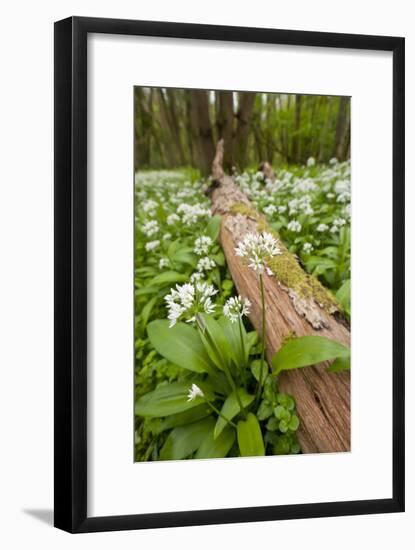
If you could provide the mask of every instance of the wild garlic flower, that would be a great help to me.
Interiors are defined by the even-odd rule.
[[[211,215],[209,208],[205,208],[200,204],[191,205],[184,203],[177,208],[178,214],[182,214],[182,222],[186,225],[191,225],[196,224],[199,220],[199,218],[207,217]]]
[[[193,283],[202,281],[204,277],[204,273],[197,271],[190,276],[190,282]]]
[[[205,282],[197,282],[193,284],[188,283],[181,285],[176,285],[176,289],[172,288],[170,294],[164,297],[167,304],[168,314],[168,318],[170,322],[170,328],[174,326],[179,319],[184,319],[188,322],[194,322],[197,313],[206,313],[210,314],[214,312],[215,305],[212,301],[212,297],[218,292],[215,288]]]
[[[156,249],[160,244],[160,242],[159,240],[155,240],[153,241],[147,242],[145,246],[146,251],[152,251]]]
[[[168,258],[161,258],[159,261],[159,268],[162,269],[166,267],[169,267],[170,263],[170,262]]]
[[[167,225],[173,225],[178,222],[180,221],[180,217],[175,213],[173,213],[167,216]]]
[[[144,234],[149,237],[150,237],[158,233],[160,229],[158,224],[156,220],[151,220],[143,224],[143,225],[141,229]]]
[[[328,230],[329,228],[330,227],[326,224],[322,223],[318,225],[316,229],[319,232],[324,232]]]
[[[236,322],[244,316],[249,315],[251,303],[246,297],[245,299],[240,296],[232,297],[228,299],[223,307],[223,313],[232,323]]]
[[[208,254],[213,243],[212,239],[208,236],[202,235],[195,240],[194,247],[194,252],[198,255]]]
[[[312,244],[308,242],[305,242],[303,246],[303,249],[304,253],[308,254],[312,252],[314,248]]]
[[[141,205],[143,212],[144,212],[151,216],[154,215],[156,208],[157,210],[158,204],[154,200],[150,199],[148,199]]]
[[[265,232],[261,234],[255,233],[248,233],[235,249],[236,256],[247,258],[249,267],[261,275],[267,269],[266,264],[267,259],[282,253],[278,245],[277,240],[269,233]]]
[[[187,401],[190,402],[196,399],[197,396],[204,397],[204,394],[200,387],[193,383],[192,385],[189,389],[187,397],[188,397]]]
[[[310,157],[307,161],[307,167],[311,167],[315,166],[315,159],[312,157]]]
[[[197,271],[201,272],[205,271],[209,271],[213,269],[216,265],[215,261],[210,258],[207,256],[200,259],[197,264]]]
[[[288,230],[294,232],[300,232],[302,228],[301,223],[296,220],[292,220],[288,223],[287,228]]]
[[[273,216],[277,211],[277,207],[273,204],[269,204],[263,208],[263,212],[268,216]]]

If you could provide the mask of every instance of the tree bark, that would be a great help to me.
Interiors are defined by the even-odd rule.
[[[302,96],[297,94],[295,102],[295,117],[294,124],[293,147],[293,156],[297,163],[301,163],[301,137],[300,133],[301,129],[301,122],[302,100]]]
[[[242,92],[238,94],[239,100],[238,111],[236,116],[238,121],[235,135],[234,146],[234,158],[238,169],[241,171],[246,167],[249,132],[252,113],[253,111],[256,93],[252,92]]]
[[[223,163],[224,169],[230,173],[232,171],[233,163],[232,152],[233,154],[233,123],[234,119],[233,102],[233,92],[226,91],[217,92],[218,102],[217,132],[219,139],[223,139],[226,145],[225,147]]]
[[[199,166],[203,176],[206,176],[210,174],[211,166],[215,153],[212,129],[209,112],[209,101],[208,92],[201,90],[195,90],[197,91],[192,91],[190,96],[193,107],[193,112],[196,113],[197,119],[197,125],[199,146],[201,154]]]
[[[336,130],[335,139],[333,150],[333,154],[339,161],[345,160],[347,148],[348,143],[347,142],[349,123],[348,106],[350,101],[348,97],[340,97],[339,108],[337,118]]]
[[[177,90],[167,88],[166,92],[168,100],[169,115],[171,129],[174,136],[174,142],[177,149],[178,155],[180,162],[181,166],[185,166],[186,162],[184,151],[182,144],[181,134],[180,129],[179,119],[177,111],[176,96]]]
[[[339,452],[350,451],[350,372],[327,373],[327,362],[322,364],[281,373],[278,383],[280,390],[295,396],[301,426],[297,432],[302,451],[306,453],[323,452]],[[242,260],[234,254],[234,249],[247,232],[256,232],[266,224],[265,219],[254,210],[249,200],[232,179],[224,173],[222,168],[223,142],[218,144],[217,154],[212,167],[212,175],[217,185],[212,194],[212,212],[222,216],[220,240],[227,262],[228,267],[239,294],[249,299],[252,305],[249,317],[254,327],[260,332],[261,322],[261,304],[256,273],[244,264]],[[283,281],[275,275],[271,276],[264,275],[266,302],[267,324],[266,344],[267,358],[270,365],[275,352],[279,349],[285,338],[293,334],[300,336],[315,334],[322,335],[350,346],[350,334],[347,324],[335,316],[340,314],[334,304],[329,311],[312,298],[301,298],[294,289],[285,286]],[[308,281],[315,280],[306,275]],[[283,250],[288,253],[282,242]]]

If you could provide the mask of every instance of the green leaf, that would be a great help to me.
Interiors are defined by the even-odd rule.
[[[171,259],[173,262],[177,262],[190,265],[191,267],[195,268],[197,264],[197,258],[195,254],[194,254],[190,251],[186,249],[180,249],[173,255]]]
[[[214,419],[210,417],[209,418],[202,420],[180,427],[176,428],[170,433],[163,446],[160,452],[160,460],[179,460],[187,457],[196,451],[210,432],[212,431],[214,424]]]
[[[207,417],[211,415],[212,411],[206,403],[203,403],[195,407],[179,413],[171,415],[162,420],[158,426],[157,433],[161,433],[163,431],[185,425]]]
[[[197,330],[185,323],[178,323],[170,328],[168,320],[157,320],[150,323],[147,328],[147,332],[152,345],[161,355],[180,367],[199,373],[212,371],[213,367],[211,362],[199,335]]]
[[[229,350],[234,363],[237,368],[241,368],[246,366],[247,356],[247,351],[246,332],[243,324],[239,325],[239,322],[232,323],[227,317],[221,317],[218,322],[222,329],[226,339],[230,345]],[[242,334],[242,342],[241,339],[241,332]]]
[[[199,336],[211,361],[221,370],[230,366],[232,355],[231,347],[221,326],[214,318],[206,314],[197,314],[196,317],[199,328]]]
[[[351,288],[351,283],[350,279],[347,279],[339,289],[336,294],[336,297],[339,302],[343,307],[346,312],[350,315],[350,310]]]
[[[237,438],[241,456],[265,456],[265,451],[261,429],[257,418],[253,413],[248,413],[246,420],[240,420],[237,425]]]
[[[206,235],[210,237],[213,241],[216,241],[219,235],[221,222],[221,216],[215,216],[211,217],[206,227]]]
[[[250,366],[251,371],[256,381],[259,381],[261,375],[261,382],[263,383],[265,375],[268,371],[268,368],[265,361],[263,362],[259,359],[253,360]],[[262,364],[262,368],[261,370],[261,366]]]
[[[273,411],[272,405],[266,401],[264,400],[263,400],[260,405],[257,411],[257,416],[260,421],[264,420],[268,418],[272,415]]]
[[[350,370],[350,355],[346,357],[338,357],[327,370],[329,372],[335,373],[347,370]]]
[[[175,283],[184,282],[188,281],[188,275],[184,274],[174,271],[167,271],[155,276],[154,278],[150,280],[148,284],[153,286],[157,285],[158,286],[163,286]]]
[[[274,373],[279,374],[282,370],[287,370],[314,365],[321,362],[339,357],[347,357],[351,353],[349,348],[333,340],[320,336],[304,336],[288,340],[273,357],[272,362]]]
[[[214,438],[216,439],[221,433],[227,424],[226,420],[223,418],[224,416],[227,420],[231,420],[241,411],[238,401],[235,390],[227,398],[224,403],[220,412],[223,416],[219,416],[217,420],[214,432]],[[254,400],[255,396],[248,394],[244,388],[239,388],[236,390],[238,394],[243,407],[248,407]]]
[[[299,425],[299,419],[297,415],[292,415],[292,416],[289,422],[288,426],[290,430],[295,431],[298,429]]]
[[[143,327],[146,327],[149,318],[153,308],[157,302],[158,298],[157,295],[150,300],[146,303],[146,305],[142,308],[141,315],[141,319]]]
[[[196,453],[195,458],[199,459],[204,458],[221,458],[226,457],[232,446],[235,440],[235,432],[233,428],[228,427],[216,438],[213,437],[213,432],[209,432]]]
[[[177,382],[160,386],[153,391],[144,395],[137,400],[135,404],[135,414],[139,416],[148,417],[163,417],[182,412],[197,406],[203,402],[202,397],[197,397],[192,401],[187,401],[187,395],[191,384],[188,382]],[[207,392],[207,397],[211,396],[210,392]],[[203,383],[197,383],[202,387]],[[202,390],[206,393],[204,386]]]

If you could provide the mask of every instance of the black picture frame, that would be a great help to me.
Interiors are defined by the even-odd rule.
[[[54,156],[55,205],[55,420],[54,523],[56,527],[72,533],[182,526],[365,514],[404,512],[404,218],[404,100],[404,38],[240,27],[77,17],[71,17],[55,23],[54,62],[55,77],[54,90],[55,101],[54,112],[55,151]],[[87,64],[87,33],[98,33],[290,45],[389,51],[393,53],[393,372],[393,497],[384,499],[208,510],[100,517],[88,517],[87,512]]]

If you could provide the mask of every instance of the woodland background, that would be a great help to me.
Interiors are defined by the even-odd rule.
[[[135,87],[135,168],[175,168],[183,166],[191,166],[199,168],[203,176],[209,175],[217,141],[224,137],[225,146],[224,169],[229,173],[235,169],[239,172],[262,161],[304,164],[310,156],[318,162],[327,162],[334,156],[340,161],[350,158],[350,97],[342,97],[267,93],[171,89]]]

